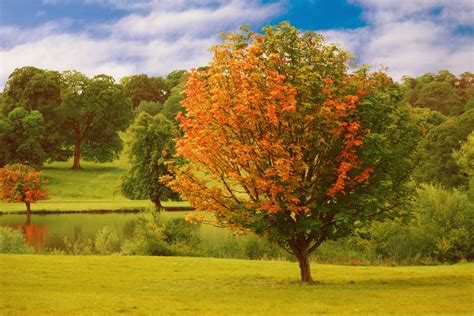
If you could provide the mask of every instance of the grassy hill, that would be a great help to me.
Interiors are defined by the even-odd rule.
[[[313,273],[318,282],[309,285],[298,282],[298,264],[289,262],[170,257],[64,256],[17,255],[0,255],[0,309],[4,315],[81,314],[85,315],[123,313],[152,314],[264,314],[299,315],[321,313],[340,314],[471,314],[474,309],[472,297],[474,264],[466,264],[420,267],[359,267],[328,265],[313,265]]]
[[[152,203],[146,200],[133,201],[122,196],[118,190],[121,180],[122,175],[126,174],[127,162],[122,158],[110,163],[104,163],[82,162],[82,170],[71,170],[72,162],[57,162],[46,165],[43,170],[45,176],[49,183],[48,187],[50,199],[45,201],[40,201],[32,205],[32,211],[39,211],[41,210],[52,211],[110,210],[133,209],[151,207]],[[5,203],[0,201],[0,211],[24,211],[26,207],[22,204],[12,203]],[[181,202],[175,202],[171,203],[164,203],[165,206],[179,206],[188,204]]]

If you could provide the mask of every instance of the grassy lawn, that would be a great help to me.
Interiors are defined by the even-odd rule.
[[[275,314],[297,315],[318,313],[343,314],[471,314],[474,309],[473,298],[473,278],[474,264],[466,264],[420,267],[359,267],[328,265],[313,265],[313,274],[319,282],[309,285],[298,282],[297,264],[289,262],[170,257],[65,256],[15,255],[0,255],[0,309],[4,315],[81,314],[85,315],[123,313],[148,314]]]
[[[122,158],[110,163],[104,163],[82,162],[83,170],[71,170],[72,162],[58,162],[47,164],[43,170],[45,176],[49,182],[48,187],[50,199],[45,201],[40,201],[32,205],[32,211],[71,211],[94,210],[110,210],[133,209],[144,208],[154,206],[149,200],[138,200],[134,201],[127,199],[120,194],[118,190],[121,180],[122,175],[126,174],[126,161]],[[11,203],[5,203],[0,201],[0,212],[5,211],[25,211],[25,204]],[[187,202],[171,202],[162,204],[165,206],[188,206]]]

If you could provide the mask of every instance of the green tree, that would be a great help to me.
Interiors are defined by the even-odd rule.
[[[468,177],[469,189],[469,196],[472,201],[474,201],[474,132],[471,132],[467,138],[467,139],[461,146],[459,150],[453,152],[453,157],[457,165],[463,174]]]
[[[149,77],[145,74],[140,74],[122,78],[121,82],[124,88],[125,94],[131,99],[133,107],[137,108],[142,101],[156,101],[161,103],[165,102],[165,101],[169,94],[169,90],[166,81],[161,77]]]
[[[43,117],[40,112],[35,110],[29,111],[22,107],[18,107],[11,111],[6,118],[0,120],[0,167],[7,164],[18,163],[27,164],[36,167],[42,166],[46,158],[46,154],[40,144],[44,135],[44,122]]]
[[[168,74],[165,80],[167,86],[169,91],[170,91],[175,87],[179,85],[183,86],[186,80],[189,75],[189,72],[185,70],[174,70]]]
[[[63,132],[67,136],[66,145],[74,148],[74,158],[73,169],[81,169],[80,162],[81,156],[88,160],[101,162],[110,161],[117,157],[122,149],[122,142],[118,134],[119,131],[123,131],[128,127],[132,114],[131,104],[120,86],[115,83],[112,77],[104,75],[99,75],[90,79],[76,71],[63,72],[62,106],[64,119]]]
[[[381,72],[369,73],[365,68],[350,74],[347,66],[351,56],[336,45],[325,44],[322,36],[312,32],[301,33],[287,23],[266,27],[262,36],[255,33],[228,34],[226,42],[213,48],[213,59],[208,68],[193,72],[187,82],[183,104],[187,111],[186,116],[179,117],[185,135],[177,142],[178,154],[192,162],[181,169],[171,187],[182,193],[199,210],[211,211],[215,214],[218,225],[255,233],[267,237],[295,256],[299,263],[302,281],[312,281],[309,257],[324,241],[347,236],[354,228],[375,218],[382,219],[398,215],[409,192],[408,182],[414,163],[412,156],[420,136],[419,129],[410,119],[410,113],[399,106],[400,92],[397,84]]]
[[[121,187],[121,192],[127,197],[131,199],[150,199],[156,205],[157,211],[162,209],[161,201],[165,201],[170,199],[175,200],[179,199],[179,195],[160,182],[160,177],[173,174],[170,170],[170,163],[174,161],[175,147],[174,139],[177,135],[176,129],[173,123],[161,114],[158,114],[154,117],[142,111],[128,130],[128,154],[130,163],[130,167],[127,174],[123,177]]]
[[[137,109],[137,113],[144,112],[145,112],[153,116],[161,112],[163,107],[163,106],[160,102],[156,101],[141,101],[140,104]]]
[[[457,151],[466,140],[468,136],[474,129],[474,108],[457,117],[451,118],[431,130],[423,141],[420,147],[421,155],[421,160],[415,174],[416,178],[419,182],[436,183],[441,184],[447,188],[467,186],[468,177],[458,166],[452,155],[453,151]]]
[[[449,115],[453,116],[461,114],[464,110],[464,105],[457,89],[448,82],[441,82],[435,81],[427,84],[422,87],[419,92],[417,101],[414,105],[421,107],[425,107],[442,113],[445,115]]]
[[[179,112],[181,112],[185,115],[186,110],[181,104],[184,98],[183,94],[184,88],[183,86],[178,85],[171,90],[171,94],[164,104],[163,105],[162,113],[166,116],[166,118],[173,122],[176,122],[176,117]]]
[[[2,110],[4,118],[14,109],[18,107],[22,107],[28,111],[39,111],[43,117],[44,121],[44,132],[43,137],[39,140],[47,159],[52,160],[64,160],[68,157],[68,153],[62,146],[64,139],[64,135],[62,130],[57,127],[62,124],[61,101],[61,77],[58,72],[39,69],[34,67],[24,67],[15,69],[9,77],[2,95]]]

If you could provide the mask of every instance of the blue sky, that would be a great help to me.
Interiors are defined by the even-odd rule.
[[[175,69],[186,69],[206,64],[209,60],[208,48],[219,41],[218,32],[237,30],[241,24],[250,24],[254,29],[286,20],[303,31],[312,30],[323,33],[329,42],[337,42],[357,56],[358,62],[371,65],[376,68],[382,66],[387,67],[390,74],[397,80],[403,75],[415,76],[426,72],[447,69],[457,74],[464,71],[474,72],[474,0],[294,0],[73,0],[0,0],[0,90],[14,68],[30,65],[46,69],[63,70],[75,69],[90,75],[101,73],[113,75],[117,80],[126,75],[137,73],[146,73],[152,75],[164,75]]]

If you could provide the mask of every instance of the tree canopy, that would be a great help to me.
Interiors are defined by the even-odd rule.
[[[119,131],[123,131],[128,127],[132,114],[131,105],[120,86],[115,83],[112,77],[104,75],[99,75],[90,79],[75,70],[63,73],[62,104],[63,126],[62,130],[66,137],[65,146],[74,148],[74,160],[73,169],[80,169],[80,162],[81,156],[88,160],[103,162],[117,158],[122,148],[122,142],[118,134]]]
[[[397,85],[382,72],[369,73],[365,68],[349,74],[347,64],[352,57],[337,46],[325,44],[322,36],[312,32],[301,33],[285,22],[277,26],[265,28],[263,35],[250,32],[239,34],[228,34],[225,42],[213,48],[213,59],[207,68],[193,71],[187,82],[183,104],[187,112],[186,116],[178,115],[184,135],[177,143],[178,154],[192,162],[179,170],[176,180],[171,182],[171,187],[182,193],[197,209],[214,212],[219,225],[250,231],[269,238],[298,258],[302,281],[312,281],[309,265],[309,256],[323,241],[348,235],[355,226],[374,218],[382,218],[395,215],[408,191],[406,184],[413,166],[412,155],[419,136],[419,128],[411,123],[408,112],[398,106],[401,95]]]
[[[438,74],[428,73],[415,78],[404,76],[402,85],[404,93],[404,100],[412,105],[438,111],[445,115],[452,116],[460,115],[471,107],[471,103],[474,102],[474,75],[468,72],[462,73],[458,78],[446,70],[440,70]]]
[[[468,180],[467,174],[462,172],[452,155],[453,151],[459,150],[460,146],[466,141],[468,136],[474,129],[474,108],[457,117],[451,118],[438,126],[433,128],[427,135],[420,146],[421,162],[415,174],[418,181],[423,182],[440,184],[447,188],[460,187],[466,187]]]
[[[37,170],[29,166],[20,164],[13,164],[11,165],[7,165],[0,169],[0,200],[8,202],[24,202],[27,208],[27,216],[29,216],[31,211],[30,204],[40,200],[44,200],[48,198],[48,193],[44,186],[48,183]]]
[[[172,176],[172,172],[170,168],[170,163],[175,160],[175,146],[174,139],[177,135],[177,131],[173,123],[167,119],[164,115],[160,114],[153,116],[143,112],[138,116],[130,127],[127,134],[128,144],[128,156],[131,165],[127,174],[123,177],[121,187],[121,192],[127,197],[131,199],[149,199],[154,202],[158,210],[162,208],[161,201],[165,201],[170,199],[175,200],[179,199],[179,195],[170,189],[159,181],[160,177],[165,176]]]
[[[42,166],[47,156],[41,144],[44,136],[44,120],[42,114],[36,110],[27,111],[24,107],[18,107],[9,112],[5,119],[0,119],[0,166],[13,163],[18,162],[38,167]]]
[[[9,77],[2,95],[3,103],[2,110],[4,118],[13,110],[18,107],[22,107],[27,111],[39,111],[43,117],[44,121],[43,125],[44,129],[43,137],[39,141],[47,159],[52,160],[65,160],[67,157],[67,152],[63,150],[61,145],[64,140],[62,131],[57,127],[61,125],[61,76],[59,72],[40,69],[33,67],[24,67],[15,69]]]

